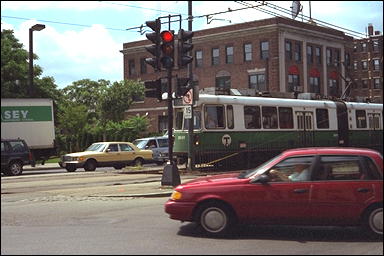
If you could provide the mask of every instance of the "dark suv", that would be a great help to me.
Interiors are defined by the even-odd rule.
[[[31,164],[32,166],[35,163],[29,148],[24,140],[20,139],[1,139],[1,172],[7,175],[12,176],[21,175],[23,170],[23,166]]]

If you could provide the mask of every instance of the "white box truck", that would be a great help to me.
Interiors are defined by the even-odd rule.
[[[54,122],[53,103],[52,99],[44,98],[1,98],[1,139],[15,139],[20,138],[25,140],[31,151],[35,160],[43,160],[43,164],[49,157],[57,155],[57,152],[55,142],[55,131]]]

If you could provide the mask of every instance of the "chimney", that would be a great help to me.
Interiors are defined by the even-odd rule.
[[[368,26],[368,36],[373,36],[373,29],[374,31],[372,23],[369,23]]]

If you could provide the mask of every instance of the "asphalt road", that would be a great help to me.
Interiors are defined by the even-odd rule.
[[[197,229],[195,225],[190,223],[182,223],[169,219],[164,210],[164,204],[168,198],[116,197],[89,197],[86,193],[90,189],[100,187],[100,182],[110,182],[119,175],[112,173],[89,173],[50,174],[8,178],[2,178],[1,213],[1,254],[58,255],[85,254],[89,255],[112,254],[198,254],[203,255],[212,254],[216,255],[233,254],[288,254],[297,255],[306,254],[337,255],[383,255],[383,241],[369,240],[357,228],[314,227],[316,228],[287,226],[273,227],[242,226],[227,236],[220,238],[207,237]],[[3,194],[3,188],[11,183],[13,190]],[[45,185],[39,189],[39,183],[33,183],[37,178]],[[71,179],[70,186],[65,182]]]

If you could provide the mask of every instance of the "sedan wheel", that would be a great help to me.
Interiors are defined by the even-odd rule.
[[[68,165],[64,168],[66,168],[67,172],[74,172],[76,170],[76,166],[74,165]]]
[[[85,171],[95,171],[95,170],[97,166],[97,164],[95,160],[87,160],[87,161],[84,166]]]
[[[365,225],[372,234],[376,236],[379,235],[383,236],[383,207],[381,206],[372,210],[371,210],[367,216]]]
[[[231,225],[232,219],[231,213],[229,209],[223,205],[218,203],[212,203],[203,206],[200,212],[199,217],[199,223],[204,230],[210,234],[215,235],[224,233],[228,230]]]
[[[142,166],[144,161],[143,160],[142,158],[138,158],[134,160],[134,166]]]

